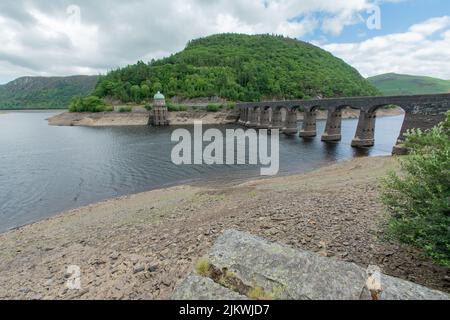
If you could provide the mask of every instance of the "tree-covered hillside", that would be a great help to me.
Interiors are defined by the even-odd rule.
[[[275,98],[282,99],[348,96],[375,95],[380,93],[353,68],[331,54],[311,44],[279,36],[263,35],[221,34],[191,41],[183,51],[169,57],[146,64],[142,62],[109,72],[106,76],[101,77],[94,93],[101,97],[109,96],[124,102],[132,101],[136,102],[151,97],[156,91],[162,91],[168,97],[192,98],[217,96],[231,100],[252,101]]]
[[[367,79],[385,95],[402,95],[425,94],[446,93],[450,93],[450,81],[430,77],[407,75],[388,73],[369,78]]]
[[[70,77],[25,77],[19,78],[5,85],[0,86],[0,109],[52,109],[67,108],[72,98],[76,96],[85,96],[91,94],[95,87],[98,79],[98,76],[72,76]]]

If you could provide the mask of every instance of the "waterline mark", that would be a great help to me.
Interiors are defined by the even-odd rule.
[[[73,5],[70,5],[66,8],[67,22],[68,25],[74,27],[80,27],[81,23],[81,8],[77,5],[71,4]]]
[[[261,165],[260,173],[264,176],[270,176],[277,175],[279,171],[279,130],[271,130],[261,129],[258,132],[253,129],[226,129],[225,138],[222,131],[214,128],[204,131],[202,121],[194,121],[194,136],[188,129],[176,129],[172,134],[171,141],[178,144],[172,149],[171,158],[172,162],[177,165],[200,165],[204,164],[209,165]],[[209,143],[205,148],[204,143]]]
[[[374,4],[367,8],[366,12],[368,16],[364,18],[362,14],[358,14],[359,20],[361,20],[361,22],[365,23],[367,28],[370,30],[381,30],[382,26],[382,22],[381,7]]]

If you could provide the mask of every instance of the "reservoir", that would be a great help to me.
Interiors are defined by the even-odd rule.
[[[233,183],[252,178],[260,178],[260,167],[249,165],[187,165],[177,166],[171,162],[171,152],[176,143],[171,142],[171,134],[177,127],[166,127],[158,128],[143,126],[121,127],[53,127],[48,125],[46,119],[53,116],[56,112],[12,112],[0,114],[0,232],[38,221],[53,216],[59,212],[116,197],[184,183],[206,183],[218,186],[228,183]],[[338,143],[325,143],[320,140],[320,135],[324,131],[325,121],[318,121],[318,137],[306,141],[296,136],[280,135],[280,175],[306,172],[339,161],[349,160],[354,157],[389,155],[398,137],[404,116],[377,118],[375,147],[367,149],[353,149],[350,145],[355,133],[358,120],[342,120],[342,141]],[[205,126],[205,130],[213,127],[224,131],[229,128],[239,128],[233,125]],[[193,131],[193,126],[185,126],[186,129]]]

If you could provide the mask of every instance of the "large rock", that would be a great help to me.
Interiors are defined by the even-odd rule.
[[[286,246],[271,243],[259,238],[233,230],[228,230],[217,240],[209,255],[210,262],[219,269],[226,269],[232,272],[246,284],[252,286],[259,286],[267,292],[274,292],[280,299],[309,300],[336,299],[355,300],[360,299],[366,280],[366,271],[354,264],[341,262],[323,257],[309,252],[295,250]]]
[[[380,300],[449,300],[450,298],[448,294],[435,290],[430,289],[423,286],[419,285],[397,278],[381,274],[381,283],[384,291],[380,295]]]
[[[406,281],[381,274],[377,267],[371,266],[367,270],[354,264],[323,257],[314,253],[292,249],[287,246],[268,242],[260,238],[233,230],[228,230],[215,243],[208,256],[212,269],[225,275],[230,275],[241,282],[244,288],[257,288],[265,293],[265,297],[272,297],[276,299],[307,300],[366,300],[374,298],[382,300],[449,300],[449,295]],[[210,279],[197,276],[190,276],[175,292],[173,299],[190,300],[205,299],[216,300],[241,299],[245,297],[218,284]]]
[[[172,297],[173,300],[246,300],[246,297],[225,288],[220,285],[215,283],[213,280],[194,275],[191,275],[176,289]]]

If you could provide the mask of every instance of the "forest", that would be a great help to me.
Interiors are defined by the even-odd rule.
[[[136,64],[113,70],[100,78],[93,94],[102,98],[107,97],[124,102],[140,103],[151,98],[154,93],[161,90],[168,98],[177,97],[183,99],[190,99],[202,97],[218,97],[233,101],[256,101],[274,99],[309,99],[319,97],[365,96],[377,95],[381,93],[361,76],[357,70],[328,52],[308,43],[280,36],[268,35],[219,34],[190,41],[184,50],[169,57],[158,60],[153,60],[147,63],[140,61]]]

